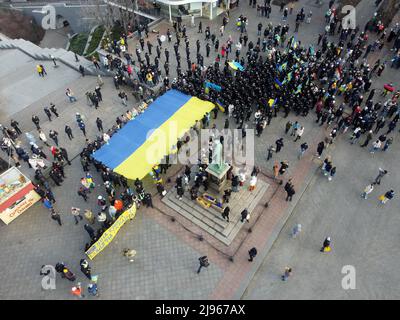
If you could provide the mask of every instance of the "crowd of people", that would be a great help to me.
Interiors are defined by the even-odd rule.
[[[227,118],[226,129],[233,121],[245,136],[245,130],[253,127],[260,139],[265,128],[278,116],[288,117],[291,112],[299,118],[295,123],[288,121],[284,129],[294,142],[300,141],[299,159],[309,149],[303,135],[306,130],[300,117],[315,116],[315,123],[328,129],[329,133],[324,141],[319,142],[315,156],[320,158],[328,145],[333,143],[338,135],[345,135],[350,128],[349,142],[353,144],[365,137],[360,147],[371,146],[370,153],[389,150],[400,115],[399,103],[400,92],[393,83],[388,83],[382,88],[373,88],[373,79],[381,77],[389,61],[392,68],[400,68],[400,27],[398,23],[390,29],[383,27],[378,19],[373,19],[363,29],[343,29],[334,6],[334,1],[330,1],[326,17],[326,32],[318,35],[314,45],[304,46],[296,37],[302,23],[310,23],[311,16],[301,8],[296,15],[296,26],[293,34],[289,36],[290,27],[286,17],[294,12],[294,6],[281,7],[282,23],[274,26],[271,22],[260,22],[255,30],[249,30],[247,16],[241,15],[236,22],[237,35],[225,37],[224,31],[229,21],[229,15],[224,17],[220,28],[213,30],[208,25],[204,31],[204,41],[197,40],[195,58],[191,59],[191,43],[185,25],[177,22],[173,24],[174,33],[168,29],[165,39],[158,35],[156,43],[145,42],[144,36],[148,36],[145,26],[135,49],[138,66],[129,52],[126,36],[107,45],[110,54],[103,59],[103,67],[115,73],[114,84],[123,105],[127,105],[128,96],[119,86],[129,86],[144,99],[142,83],[152,87],[162,83],[161,93],[172,88],[214,103],[216,107],[212,112],[215,120],[221,111]],[[92,194],[97,194],[97,208],[83,210],[85,221],[84,228],[91,238],[84,248],[87,249],[100,238],[104,231],[131,205],[152,207],[152,195],[143,188],[143,182],[137,178],[132,188],[124,177],[117,174],[93,158],[93,153],[109,141],[113,134],[145,109],[132,109],[117,117],[115,125],[105,132],[100,118],[96,119],[98,134],[93,141],[87,138],[84,119],[78,112],[75,121],[87,141],[79,156],[84,174],[77,192],[86,202]],[[38,137],[49,149],[53,158],[47,174],[56,186],[61,186],[65,178],[64,166],[71,163],[66,149],[59,146],[57,130],[51,130],[49,136],[56,146],[50,146],[37,115],[33,115],[32,120],[38,132]],[[200,186],[207,192],[209,183],[204,164],[200,163],[196,171],[186,165],[185,172],[176,179],[175,186],[179,200],[187,191],[194,202],[198,198]],[[11,120],[10,127],[3,127],[2,150],[15,160],[16,166],[22,160],[32,167],[32,157],[17,141],[22,132],[17,121]],[[54,206],[56,199],[42,166],[35,161],[35,189],[54,220],[61,226],[61,218]],[[229,221],[229,197],[243,186],[246,180],[246,172],[231,170],[228,176],[232,186],[224,191],[222,218]],[[152,175],[158,192],[162,197],[166,193],[161,176],[170,167],[167,162],[153,168]],[[86,94],[88,105],[101,109],[103,81],[100,76],[97,88]],[[176,78],[170,81],[169,52],[163,45],[164,41],[172,42],[175,34],[174,52],[177,64]],[[275,179],[285,176],[290,163],[286,160],[277,159],[271,168]],[[330,155],[321,162],[321,171],[331,181],[337,172]],[[385,45],[391,47],[393,58],[383,57],[370,64],[367,59],[371,52],[382,50]],[[48,158],[33,136],[26,134],[32,153],[37,158]],[[266,148],[267,162],[284,147],[285,136]],[[378,178],[364,189],[362,196],[365,200],[387,171],[381,168]],[[256,5],[259,15],[268,19],[271,13],[270,0],[265,0],[263,5]],[[290,176],[283,187],[287,194],[286,200],[291,202],[296,190],[292,180]],[[56,106],[52,103],[43,110],[49,121],[59,116]],[[249,176],[250,191],[254,190],[259,170],[256,166]],[[196,123],[194,130],[209,127],[210,113]],[[101,177],[106,196],[100,195],[99,186],[91,174],[95,170]],[[76,224],[83,219],[80,208],[72,207],[71,212]],[[203,44],[207,58],[214,53],[215,61],[207,67],[201,53]],[[395,192],[391,189],[379,198],[383,204],[394,197]],[[187,69],[181,65],[181,39],[186,53]],[[65,132],[70,141],[74,139],[71,127],[65,126]],[[71,104],[77,100],[68,88],[66,94]],[[241,221],[249,221],[250,213],[243,209]],[[257,32],[257,42],[249,39],[249,32]],[[42,78],[46,74],[43,66],[38,66],[37,71]],[[165,55],[164,71],[161,71],[161,51]],[[253,260],[258,250],[252,247],[249,261]],[[214,84],[219,90],[204,86],[206,82]],[[177,143],[178,149],[187,141],[183,139]],[[291,272],[290,267],[282,279],[286,280]],[[198,33],[203,34],[202,22],[198,26]],[[234,68],[231,62],[237,62]]]

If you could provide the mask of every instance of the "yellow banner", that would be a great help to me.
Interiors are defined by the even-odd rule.
[[[86,251],[86,254],[91,260],[98,254],[106,247],[110,244],[120,229],[128,220],[132,220],[135,216],[136,212],[136,207],[134,204],[133,206],[120,215],[117,220],[113,223],[111,227],[105,231],[101,237]]]

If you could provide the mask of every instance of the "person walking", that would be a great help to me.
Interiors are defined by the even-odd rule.
[[[93,225],[95,222],[95,217],[93,213],[90,209],[86,209],[84,212],[84,216],[85,218],[89,223],[89,224]]]
[[[50,122],[52,121],[52,116],[50,110],[46,107],[45,106],[44,111]]]
[[[122,255],[127,258],[128,258],[130,262],[134,262],[134,259],[133,259],[136,255],[137,254],[136,250],[127,248],[125,248],[124,250],[123,248]]]
[[[301,127],[297,129],[296,132],[296,137],[294,141],[295,142],[296,142],[301,139],[302,136],[304,132],[304,128],[303,126],[299,126]]]
[[[276,145],[276,151],[274,152],[279,153],[284,145],[283,140],[283,138],[278,138],[280,139],[277,139],[275,143]]]
[[[22,132],[19,127],[19,123],[15,120],[12,119],[10,123],[11,127],[14,128],[15,132],[16,130],[17,135],[21,135],[22,133]]]
[[[184,189],[182,185],[180,184],[179,183],[176,187],[177,191],[177,198],[180,200],[182,200],[182,198],[184,194]]]
[[[72,133],[72,129],[67,125],[65,127],[65,132],[70,140],[72,140],[74,138]]]
[[[43,200],[43,205],[52,212],[53,208],[53,205],[51,201],[46,196]]]
[[[77,192],[79,196],[81,196],[84,200],[86,203],[88,199],[87,193],[88,191],[88,189],[86,189],[82,186],[81,186],[78,191],[79,192]]]
[[[99,132],[104,132],[103,128],[102,121],[98,116],[96,120],[96,125],[98,129]]]
[[[88,285],[88,289],[87,287],[88,293],[92,296],[99,297],[98,287],[96,283],[91,283],[89,284]]]
[[[390,190],[385,193],[385,194],[380,196],[379,199],[381,202],[381,204],[386,204],[387,202],[388,201],[393,199],[395,194],[393,190]]]
[[[389,137],[386,141],[384,146],[382,150],[384,151],[384,152],[388,150],[389,146],[393,143],[393,137]]]
[[[372,145],[371,150],[370,148],[370,153],[373,154],[377,151],[381,149],[382,142],[379,139],[375,141]]]
[[[279,174],[282,175],[285,173],[288,168],[289,167],[288,162],[289,161],[285,160],[280,163],[281,165],[279,169]]]
[[[70,103],[76,102],[77,100],[70,88],[67,88],[66,91],[66,95],[69,99]]]
[[[229,206],[226,206],[224,209],[224,210],[222,214],[222,218],[227,220],[228,223],[229,221],[229,216],[230,210]]]
[[[272,146],[274,145],[270,145],[268,149],[267,150],[267,161],[269,161],[272,157],[273,153],[276,149]]]
[[[293,124],[290,120],[286,123],[285,128],[285,134],[289,134],[288,133],[292,127],[293,125]]]
[[[366,147],[372,139],[373,137],[373,132],[371,129],[367,134],[365,142],[360,146],[362,147]]]
[[[51,219],[52,219],[58,222],[59,226],[62,226],[61,218],[59,214],[53,209],[55,208],[52,208],[51,211]]]
[[[81,259],[80,262],[80,268],[83,274],[90,280],[92,280],[91,269],[87,260],[85,259]]]
[[[369,194],[374,190],[374,183],[372,183],[368,185],[364,188],[363,194],[362,192],[361,196],[362,198],[367,199]]]
[[[55,143],[58,148],[58,132],[54,130],[50,130],[49,135],[49,136]]]
[[[287,193],[286,201],[292,201],[292,198],[295,193],[294,187],[290,180],[292,179],[289,179],[289,180],[286,184],[284,188]]]
[[[73,215],[75,222],[76,226],[77,225],[79,221],[78,222],[78,218],[79,216],[80,220],[83,220],[83,218],[80,213],[80,209],[78,208],[72,207],[71,210],[71,214]]]
[[[35,125],[38,131],[39,130],[41,129],[40,126],[40,120],[38,116],[34,115],[32,117],[32,121]]]
[[[299,31],[300,21],[296,21],[295,24],[295,28],[294,32],[297,33]]]
[[[51,102],[50,105],[50,110],[58,119],[59,115],[56,107],[54,104],[54,103]]]
[[[328,237],[324,240],[322,248],[319,250],[322,252],[330,252],[331,250],[331,239],[332,238]]]
[[[246,220],[249,224],[250,215],[247,209],[244,209],[241,213],[241,222],[244,222]]]
[[[279,174],[279,165],[277,161],[276,160],[273,167],[274,179],[275,180],[276,180]]]
[[[353,132],[350,138],[350,144],[353,144],[358,141],[361,136],[362,130],[360,127],[357,127]]]
[[[255,190],[257,182],[257,176],[253,175],[254,176],[251,176],[249,188],[250,193],[251,192]]]
[[[79,298],[83,298],[86,296],[83,294],[83,290],[80,282],[78,282],[76,286],[72,287],[71,292],[73,295]]]
[[[379,172],[377,177],[375,178],[374,183],[375,184],[376,184],[380,185],[381,181],[381,180],[388,172],[388,171],[381,168],[379,168]]]
[[[36,68],[36,70],[38,74],[40,77],[44,77],[43,69],[42,69],[41,65],[37,65]]]
[[[150,193],[146,193],[145,195],[144,202],[146,205],[146,207],[150,207],[154,208],[153,205],[152,201],[152,197]]]
[[[301,144],[300,149],[299,156],[298,154],[298,159],[301,159],[308,148],[308,146],[307,142],[303,142],[305,143]]]
[[[68,154],[66,149],[62,147],[59,148],[61,156],[67,161],[68,165],[71,165],[71,163],[69,159]]]
[[[51,147],[50,146],[47,141],[48,141],[46,136],[42,130],[40,128],[39,130],[39,138],[47,147]]]
[[[322,141],[318,143],[317,150],[317,154],[316,154],[318,157],[320,159],[325,148],[325,145],[324,141]]]
[[[57,202],[56,201],[53,193],[51,190],[52,189],[47,189],[46,191],[45,189],[45,195],[53,204]]]
[[[297,131],[301,126],[298,121],[294,121],[296,122],[292,125],[292,128],[290,136],[295,136],[297,132]]]
[[[291,277],[292,272],[292,268],[288,267],[285,267],[284,273],[281,277],[282,281],[287,281],[289,277],[290,275]]]
[[[203,256],[198,259],[199,261],[199,265],[200,263],[198,270],[197,269],[197,274],[199,274],[202,268],[205,267],[207,268],[209,266],[209,262],[207,256]]]
[[[79,72],[81,73],[82,77],[85,77],[85,70],[83,66],[81,65],[79,65]]]
[[[293,228],[292,232],[291,236],[292,234],[292,238],[296,238],[300,233],[302,229],[302,225],[300,224],[296,224]]]
[[[257,251],[256,247],[251,248],[248,252],[249,256],[249,257],[248,261],[250,262],[254,261],[253,260],[257,255]]]
[[[80,121],[78,125],[80,130],[81,130],[84,136],[86,137],[86,130],[85,125],[83,121]]]

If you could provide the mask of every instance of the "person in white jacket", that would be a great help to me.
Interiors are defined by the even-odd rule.
[[[251,177],[249,190],[250,192],[253,191],[256,187],[257,181],[257,177],[254,175]]]
[[[301,127],[297,129],[296,133],[296,137],[294,141],[295,142],[299,140],[299,138],[300,140],[304,132],[304,128],[303,126],[299,126]]]
[[[42,130],[39,130],[39,138],[46,146],[50,147],[50,146],[47,141],[47,138],[45,134]]]

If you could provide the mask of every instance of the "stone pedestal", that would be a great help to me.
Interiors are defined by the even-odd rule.
[[[228,182],[227,179],[227,172],[229,171],[230,167],[229,165],[225,164],[224,163],[221,167],[215,164],[210,164],[205,171],[208,173],[209,183],[209,187],[218,193],[218,195],[222,195],[224,190],[225,189]]]

